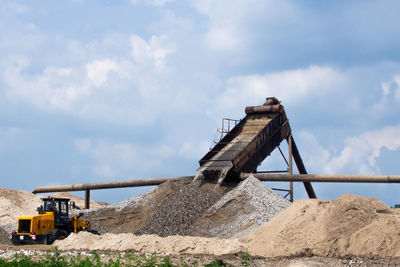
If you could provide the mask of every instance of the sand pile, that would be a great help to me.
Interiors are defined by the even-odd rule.
[[[16,223],[19,216],[23,216],[37,214],[36,210],[41,204],[40,196],[35,195],[27,191],[11,190],[4,188],[0,188],[0,225],[3,225],[12,223]]]
[[[312,200],[301,200],[297,201],[284,211],[243,240],[248,246],[250,253],[266,257],[308,254],[339,257],[348,255],[377,256],[400,256],[400,214],[394,211],[377,199],[346,194],[332,201]]]
[[[104,233],[131,233],[141,228],[149,219],[152,214],[151,207],[156,198],[157,194],[162,194],[158,191],[162,191],[162,187],[159,186],[145,194],[133,197],[120,203],[82,211],[83,215],[82,218],[90,221],[92,228],[103,234]]]
[[[157,235],[146,235],[136,236],[133,234],[114,234],[94,235],[87,232],[81,232],[77,234],[71,234],[67,239],[57,241],[53,244],[62,250],[79,249],[102,250],[119,250],[123,251],[128,250],[133,250],[143,252],[153,252],[171,254],[179,254],[183,253],[192,254],[202,254],[219,255],[228,254],[245,251],[244,245],[237,239],[224,239],[183,236],[175,236],[161,237]]]
[[[400,213],[391,209],[375,198],[368,198],[346,194],[333,201],[311,200],[299,200],[246,237],[241,239],[234,238],[228,239],[222,239],[199,237],[187,237],[177,236],[161,237],[154,235],[137,236],[130,234],[107,234],[100,236],[83,233],[72,235],[63,241],[57,241],[56,245],[62,250],[76,249],[117,250],[131,249],[136,251],[159,252],[170,254],[186,253],[191,254],[212,254],[216,255],[234,253],[248,249],[252,255],[266,257],[314,255],[336,257],[346,257],[350,255],[369,257],[400,257]]]

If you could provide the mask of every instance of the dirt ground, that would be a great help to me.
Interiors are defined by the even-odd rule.
[[[309,255],[296,255],[298,256],[284,257],[274,257],[270,258],[258,257],[251,257],[251,266],[270,267],[280,266],[285,267],[317,267],[321,266],[332,267],[351,267],[349,266],[359,267],[372,266],[370,267],[391,266],[400,266],[400,257],[369,258],[353,256],[349,256],[341,258],[315,256]],[[243,253],[237,253],[218,256],[199,254],[198,255],[184,254],[175,255],[171,254],[161,254],[162,258],[168,256],[173,264],[180,264],[182,261],[189,266],[193,266],[195,262],[199,263],[199,266],[210,263],[216,259],[227,265],[241,266],[243,259]],[[11,258],[14,253],[21,253],[34,255],[37,254],[44,253],[55,248],[54,246],[44,245],[14,246],[10,245],[0,244],[0,257],[4,258],[7,256]],[[121,252],[112,251],[106,250],[108,251],[96,251],[101,256],[102,260],[107,261],[111,257],[116,259]],[[79,253],[88,255],[92,255],[90,250],[71,250],[63,253],[69,253],[69,255],[76,255]]]
[[[35,250],[44,251],[57,247],[64,253],[71,252],[75,253],[95,251],[102,251],[114,256],[127,251],[135,251],[141,253],[150,253],[155,252],[170,256],[174,260],[179,260],[181,256],[189,265],[195,261],[208,263],[217,258],[227,264],[240,265],[244,251],[248,250],[253,257],[254,266],[400,266],[400,211],[389,207],[376,198],[369,198],[347,194],[330,201],[314,199],[296,201],[288,207],[283,206],[278,212],[271,209],[252,209],[257,206],[266,206],[275,207],[285,203],[258,184],[243,183],[244,187],[228,188],[216,188],[214,184],[208,184],[202,187],[192,187],[190,181],[183,181],[176,183],[167,183],[144,195],[136,197],[118,204],[85,211],[90,220],[103,227],[103,235],[94,235],[87,232],[72,234],[66,239],[58,241],[52,246],[11,246],[8,242],[9,235],[8,228],[0,228],[0,257],[18,252]],[[194,222],[204,213],[208,214],[210,224],[216,222],[223,227],[233,221],[238,222],[249,218],[258,212],[271,214],[267,221],[263,221],[250,233],[245,236],[224,238],[192,236],[187,235]],[[27,192],[8,191],[2,188],[3,196],[3,218],[5,223],[15,219],[12,209],[7,209],[7,203],[23,207],[28,201],[35,199]],[[232,230],[237,232],[243,230],[241,226]],[[217,207],[218,212],[214,212],[210,207]],[[263,202],[267,197],[274,201]],[[254,217],[254,225],[260,218]]]

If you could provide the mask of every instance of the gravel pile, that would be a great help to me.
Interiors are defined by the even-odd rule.
[[[149,234],[156,234],[162,237],[176,235],[228,238],[233,237],[241,237],[251,232],[290,205],[290,202],[274,192],[267,186],[254,177],[250,177],[238,185],[221,186],[209,182],[193,183],[191,179],[185,179],[177,181],[170,181],[162,184],[145,195],[134,197],[118,204],[85,211],[83,218],[91,222],[92,228],[102,233],[133,233],[138,235]]]
[[[171,192],[158,202],[154,202],[154,213],[145,226],[134,233],[137,234],[156,234],[163,237],[173,235],[193,235],[193,224],[202,216],[204,212],[220,199],[223,194],[231,188],[227,187],[221,187],[211,183],[194,184],[191,180],[181,180],[183,181],[171,182],[167,185]]]
[[[245,236],[256,229],[263,224],[268,221],[288,207],[292,203],[275,192],[259,180],[251,176],[242,182],[235,188],[224,195],[221,199],[208,209],[196,223],[194,227],[195,231],[195,235],[211,237],[227,238],[234,237],[241,237]]]

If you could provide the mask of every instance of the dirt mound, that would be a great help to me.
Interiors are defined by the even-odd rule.
[[[226,238],[231,237],[243,237],[253,231],[289,206],[291,203],[264,184],[252,176],[242,182],[232,190],[228,192],[202,215],[200,219],[196,221],[194,227],[196,231],[194,235],[212,237]]]
[[[143,227],[153,213],[151,207],[156,199],[158,194],[163,194],[158,191],[162,191],[162,187],[159,186],[145,194],[133,197],[120,203],[83,211],[83,219],[89,220],[92,226],[92,228],[103,234],[104,233],[131,233],[136,231]]]
[[[315,255],[342,257],[348,255],[377,256],[400,256],[400,214],[395,212],[376,198],[368,198],[346,194],[333,201],[309,200],[301,200],[297,201],[284,211],[243,240],[247,245],[251,254],[268,257],[311,254]]]
[[[184,253],[191,254],[201,254],[220,255],[236,253],[245,251],[245,248],[239,239],[224,239],[183,236],[174,236],[162,237],[155,235],[145,235],[137,236],[133,234],[114,234],[94,235],[87,232],[81,232],[77,234],[72,234],[66,239],[57,241],[53,244],[61,250],[79,249],[102,250],[118,250],[122,251],[129,250],[133,250],[141,252],[153,252],[169,254],[175,254],[175,255]]]
[[[37,196],[28,191],[12,190],[5,188],[0,188],[0,225],[3,225],[12,223],[16,223],[19,216],[35,215],[37,207],[39,207],[41,203],[40,196]]]

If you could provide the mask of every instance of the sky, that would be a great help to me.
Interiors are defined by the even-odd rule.
[[[199,165],[198,161],[213,145],[222,118],[242,119],[245,115],[244,107],[263,104],[266,97],[276,96],[284,105],[296,142],[309,174],[400,174],[400,35],[398,31],[400,2],[396,0],[329,1],[307,0],[214,0],[175,1],[171,0],[109,0],[19,1],[3,0],[0,9],[0,187],[32,191],[36,186],[69,184],[194,175]],[[327,200],[349,193],[378,198],[392,206],[400,201],[398,184],[313,184],[318,197]],[[91,195],[94,200],[114,203],[145,192],[150,188],[94,190]],[[275,151],[259,169],[273,170],[285,168],[284,162]],[[295,183],[295,199],[307,198],[306,192],[301,184]],[[287,187],[287,182],[278,186]]]

